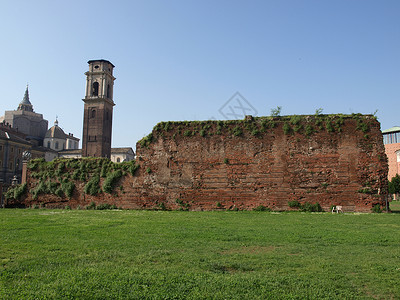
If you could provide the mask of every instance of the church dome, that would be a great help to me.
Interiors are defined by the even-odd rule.
[[[53,125],[50,129],[48,129],[45,135],[45,138],[55,138],[64,139],[66,138],[66,134],[64,132],[58,125],[58,121],[57,119],[54,123],[54,127]]]

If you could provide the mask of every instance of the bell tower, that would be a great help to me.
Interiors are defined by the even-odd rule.
[[[99,60],[92,60],[88,61],[89,67],[89,71],[85,73],[87,81],[86,84],[86,94],[84,100],[84,114],[83,123],[82,146],[82,157],[111,157],[111,144],[112,126],[113,106],[115,105],[113,99],[113,88],[115,77],[113,77],[113,70],[114,66],[111,62],[101,59]]]

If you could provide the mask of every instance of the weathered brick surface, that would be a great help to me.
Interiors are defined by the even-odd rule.
[[[357,120],[346,117],[340,129],[333,132],[320,130],[308,136],[303,133],[285,133],[283,127],[285,122],[279,119],[275,121],[275,127],[255,136],[245,129],[240,137],[232,134],[232,129],[236,124],[229,125],[216,135],[218,122],[211,122],[204,137],[200,135],[198,121],[181,125],[173,124],[172,129],[164,130],[156,127],[153,131],[153,140],[147,147],[137,143],[137,160],[140,166],[135,176],[127,176],[122,179],[123,191],[116,189],[117,196],[102,194],[95,198],[82,193],[84,182],[69,203],[72,207],[88,205],[90,202],[115,204],[120,207],[135,209],[165,207],[173,210],[187,205],[192,210],[231,209],[252,209],[260,205],[276,210],[289,210],[288,201],[297,200],[302,203],[308,202],[320,204],[324,210],[329,210],[332,205],[342,205],[344,211],[370,212],[373,205],[378,204],[384,205],[387,192],[387,160],[384,149],[379,123],[374,118],[365,116],[364,122],[369,123],[369,131],[367,135],[357,127]],[[36,203],[46,201],[51,205],[62,205],[59,198],[46,196],[34,201]],[[197,132],[193,135],[182,133],[186,131]],[[26,202],[29,206],[33,200],[28,198]]]

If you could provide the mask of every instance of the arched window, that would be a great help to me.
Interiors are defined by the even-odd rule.
[[[110,98],[110,86],[108,83],[107,88],[107,98]]]
[[[96,111],[97,110],[93,109],[91,111],[91,118],[95,118],[96,116]]]
[[[58,141],[56,141],[55,144],[55,149],[58,149],[59,145]]]
[[[117,160],[118,164],[120,162],[120,158],[118,156]]]
[[[47,148],[50,148],[51,146],[51,144],[49,140],[47,143]]]
[[[94,82],[92,86],[93,87],[92,96],[98,96],[99,90],[99,84],[98,82]]]

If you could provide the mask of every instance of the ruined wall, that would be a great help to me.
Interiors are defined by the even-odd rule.
[[[124,208],[166,208],[171,209],[188,208],[192,210],[229,209],[252,209],[260,205],[276,210],[289,210],[288,201],[296,200],[300,202],[319,203],[326,211],[333,205],[342,205],[345,211],[370,212],[373,205],[378,204],[385,205],[385,198],[387,191],[387,162],[379,124],[373,116],[354,115],[350,116],[338,116],[301,116],[266,118],[249,118],[239,121],[169,122],[160,123],[154,128],[152,134],[137,143],[137,162],[140,166],[134,176],[128,175],[122,178],[119,184],[123,186],[112,195],[104,193],[94,197],[82,193],[83,182],[68,202],[71,206],[86,205],[91,201],[114,204]],[[27,205],[47,201],[51,198],[40,197],[35,200],[28,197],[26,201]],[[54,198],[51,203],[56,206],[60,201]]]

